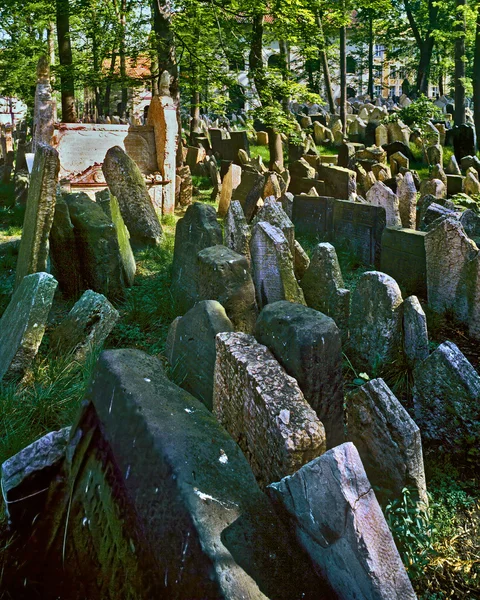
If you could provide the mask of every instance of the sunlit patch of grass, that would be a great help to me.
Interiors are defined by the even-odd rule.
[[[263,146],[250,144],[250,154],[251,158],[255,158],[260,155],[264,164],[268,167],[270,159],[270,152],[268,146]]]

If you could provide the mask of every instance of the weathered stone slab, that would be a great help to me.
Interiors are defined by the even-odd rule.
[[[404,344],[404,353],[407,361],[411,367],[415,366],[417,362],[425,360],[429,355],[429,342],[426,316],[417,297],[411,296],[404,300],[404,317],[403,322]]]
[[[65,200],[69,210],[70,218],[74,228],[75,244],[79,259],[82,277],[84,284],[87,288],[104,295],[111,299],[123,298],[125,283],[123,276],[123,265],[121,260],[117,232],[112,222],[105,214],[99,205],[90,199],[86,193],[79,193],[66,195]]]
[[[221,227],[217,221],[215,209],[211,206],[199,203],[194,203],[187,210],[184,217],[177,222],[175,238],[174,253],[172,271],[172,283],[171,290],[178,309],[183,313],[190,309],[198,299],[198,270],[197,255],[199,251],[214,245],[219,245],[223,243]]]
[[[269,493],[288,514],[298,540],[311,558],[317,571],[325,575],[341,600],[415,600],[416,596],[397,550],[392,536],[366,474],[357,450],[351,442],[330,450],[322,456],[303,467],[293,475],[269,487]]]
[[[399,204],[399,200],[396,194],[382,182],[378,181],[370,189],[367,194],[367,202],[375,206],[379,206],[385,208],[386,214],[386,225],[392,227],[398,227],[402,225],[402,222],[400,218]]]
[[[416,501],[425,506],[428,505],[420,430],[408,413],[382,379],[375,379],[366,383],[348,396],[346,401],[348,430],[348,440],[354,443],[359,453],[369,480],[375,490],[375,495],[381,505],[385,507],[389,501],[402,498],[402,489],[406,487],[414,491]]]
[[[331,234],[333,227],[333,208],[335,201],[333,198],[325,197],[299,195],[294,197],[293,202],[292,215],[291,219],[294,224],[297,235],[307,235],[318,236],[322,239],[327,239]]]
[[[218,216],[222,218],[226,216],[228,212],[233,193],[240,184],[242,175],[241,167],[232,163],[229,167],[227,172],[223,179],[221,189],[218,210]]]
[[[50,275],[46,273],[36,273],[25,277],[15,291],[9,303],[0,320],[0,381],[6,377],[21,377],[29,367],[36,355],[44,334],[46,323],[58,282]]]
[[[262,195],[263,190],[265,183],[265,177],[257,172],[246,171],[242,171],[240,184],[233,190],[231,198],[233,200],[238,200],[242,207],[248,222],[252,220],[257,208],[257,204]]]
[[[334,247],[329,242],[318,244],[313,251],[309,267],[300,283],[308,306],[332,318],[340,330],[344,340],[348,335],[348,324],[350,312],[350,290],[345,288],[339,262]]]
[[[162,235],[162,229],[156,212],[146,186],[143,175],[134,161],[117,145],[107,151],[102,167],[105,178],[112,194],[117,198],[123,219],[130,233],[132,245],[140,247],[145,246],[154,246],[160,243]]]
[[[104,342],[114,327],[120,316],[118,312],[103,295],[88,289],[74,306],[67,316],[52,333],[50,342],[51,346],[57,354],[65,355],[71,352],[76,360],[83,360],[89,352],[100,347]]]
[[[48,248],[48,240],[54,217],[56,195],[59,167],[59,160],[57,151],[48,145],[39,143],[36,152],[30,180],[27,203],[23,226],[22,236],[16,270],[15,289],[19,286],[26,275],[47,270]]]
[[[353,199],[356,192],[356,172],[340,167],[329,165],[318,165],[318,179],[324,182],[324,188],[323,195],[333,197],[338,199],[349,200]]]
[[[253,228],[250,246],[253,279],[256,291],[257,305],[261,308],[269,303],[284,300],[305,304],[303,293],[297,282],[293,269],[293,259],[288,242],[280,229],[264,221],[256,224]]]
[[[75,599],[105,600],[158,598],[223,598],[233,600],[244,597],[254,600],[315,598],[330,599],[327,585],[314,575],[307,559],[292,544],[284,527],[259,489],[248,465],[239,448],[202,404],[163,376],[161,361],[136,350],[117,350],[102,353],[94,374],[86,405],[73,431],[65,463],[66,481],[62,492],[53,497],[46,516],[53,515],[53,522],[41,540],[42,552],[38,551],[39,570],[48,582],[48,594]],[[63,534],[68,519],[68,536]]]
[[[427,359],[418,365],[414,372],[414,382],[413,399],[415,411],[415,419],[420,428],[424,439],[435,443],[448,452],[463,452],[469,448],[476,448],[480,442],[480,378],[472,366],[454,343],[447,341],[439,346]]]
[[[403,310],[403,299],[398,285],[394,279],[383,273],[375,271],[369,271],[362,275],[355,289],[352,298],[350,321],[350,340],[352,349],[359,364],[363,365],[370,369],[382,366],[399,358],[403,348],[402,330]]]
[[[248,333],[253,333],[257,315],[257,307],[255,297],[255,288],[250,274],[248,261],[245,257],[224,246],[217,245],[204,249],[198,253],[198,284],[199,298],[205,300],[217,300],[224,308],[236,331],[242,331]]]
[[[303,278],[310,264],[310,260],[306,252],[296,239],[294,242],[294,272],[297,279],[299,281]]]
[[[265,199],[263,207],[260,208],[252,222],[252,226],[262,221],[268,222],[272,225],[277,227],[282,231],[288,242],[292,255],[294,255],[295,247],[295,227],[290,219],[283,209],[280,203],[273,197],[269,197]]]
[[[242,333],[224,333],[217,336],[217,358],[215,368],[215,385],[213,403],[213,410],[218,419],[241,447],[262,486],[295,471],[300,467],[325,451],[325,432],[322,424],[306,401],[295,379],[288,376],[267,348],[257,343],[253,337]]]
[[[398,184],[397,192],[399,204],[399,211],[402,227],[409,229],[416,229],[416,215],[417,193],[415,182],[411,173],[407,171]]]
[[[425,299],[427,293],[426,276],[426,262],[425,239],[426,233],[410,229],[392,228],[386,227],[383,233],[381,243],[381,270],[389,275],[409,294],[415,294]]]
[[[344,442],[344,420],[342,366],[342,354],[340,333],[332,319],[317,311],[304,306],[283,301],[267,305],[261,312],[256,324],[255,335],[258,341],[268,347],[290,376],[296,379],[307,401],[313,409],[324,426],[328,449]]]
[[[234,201],[230,203],[224,224],[225,245],[235,252],[246,257],[249,267],[251,262],[250,249],[251,230],[246,220],[243,210],[239,201]]]

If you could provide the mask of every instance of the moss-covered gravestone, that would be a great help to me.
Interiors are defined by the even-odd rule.
[[[31,176],[20,247],[16,270],[15,289],[19,286],[25,276],[37,272],[43,272],[47,271],[48,247],[48,240],[54,217],[57,184],[60,165],[57,150],[45,144],[38,144]]]
[[[0,381],[5,377],[19,377],[23,375],[30,365],[35,357],[42,340],[48,315],[52,304],[57,282],[52,275],[42,272],[29,275],[24,278],[14,293],[11,300],[0,321]]]

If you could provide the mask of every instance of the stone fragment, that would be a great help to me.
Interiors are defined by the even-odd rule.
[[[429,165],[443,164],[443,149],[439,143],[426,147],[425,152],[426,158]]]
[[[184,217],[177,222],[175,238],[174,253],[172,269],[172,282],[171,291],[179,312],[184,313],[192,307],[198,299],[198,270],[197,255],[199,251],[223,242],[221,227],[217,221],[215,209],[211,206],[200,203],[194,203],[187,210]]]
[[[246,257],[224,246],[217,245],[201,250],[198,254],[198,284],[199,298],[203,300],[217,300],[224,308],[236,331],[242,331],[248,333],[253,333],[257,314],[257,307],[255,297],[255,289],[249,269],[249,265]]]
[[[19,528],[35,519],[44,509],[44,505],[50,483],[59,472],[69,438],[71,428],[67,427],[58,431],[51,432],[37,440],[4,462],[1,466],[1,486],[6,512],[10,526]]]
[[[179,320],[175,320],[171,326],[173,330],[171,337],[170,355],[171,377],[173,381],[201,401],[208,409],[212,411],[212,404],[214,381],[214,372],[216,352],[215,347],[215,337],[220,332],[233,332],[234,328],[223,307],[220,303],[213,299],[199,302]]]
[[[399,199],[395,193],[383,183],[379,181],[372,186],[367,194],[367,202],[375,206],[380,206],[386,209],[386,225],[389,227],[401,226],[402,225],[399,208]]]
[[[305,304],[303,293],[296,280],[293,268],[293,258],[286,238],[280,229],[266,222],[259,222],[253,228],[250,244],[253,278],[256,292],[257,304],[260,309],[268,303],[283,300]]]
[[[305,400],[296,381],[286,374],[267,348],[257,343],[253,337],[242,333],[219,333],[216,338],[217,348],[213,410],[219,421],[238,443],[248,460],[254,473],[262,486],[293,472],[325,451],[325,434],[323,426]]]
[[[315,168],[309,165],[309,164],[304,158],[301,159],[293,162],[289,167],[289,172],[292,177],[315,179]]]
[[[348,337],[348,324],[350,312],[350,291],[345,286],[335,249],[330,243],[321,243],[316,246],[313,252],[310,265],[300,283],[308,306],[317,310],[332,318],[342,333],[343,340]]]
[[[177,168],[176,171],[177,176],[180,178],[180,186],[178,202],[181,207],[189,206],[192,202],[193,193],[193,189],[192,174],[189,165],[184,165]],[[215,188],[212,193],[214,202],[216,199],[216,193]],[[169,213],[165,212],[165,214],[173,214],[173,210]]]
[[[47,320],[57,285],[57,281],[50,275],[46,273],[35,273],[25,277],[15,291],[9,303],[0,320],[0,381],[4,378],[15,378],[23,376],[35,357],[43,337]]]
[[[421,199],[428,195],[431,195],[438,199],[446,198],[446,187],[441,180],[435,179],[430,180],[422,180],[420,187],[420,193]]]
[[[147,190],[143,175],[136,164],[119,146],[114,146],[107,151],[102,167],[105,179],[111,192],[117,199],[124,222],[130,233],[132,245],[136,247],[154,246],[159,244],[162,236],[162,230],[159,219]]]
[[[414,180],[411,173],[407,171],[397,186],[397,193],[399,204],[399,210],[402,227],[409,229],[416,229],[416,216],[417,192]]]
[[[472,210],[468,209],[462,213],[459,220],[464,229],[466,234],[471,238],[480,238],[480,216]]]
[[[256,132],[257,140],[257,145],[266,146],[268,146],[269,141],[268,134],[267,132],[263,131],[258,131]]]
[[[454,154],[453,153],[446,168],[446,173],[456,175],[460,175],[462,174],[456,158]]]
[[[66,317],[52,333],[50,345],[58,355],[65,355],[72,352],[74,360],[83,360],[89,352],[102,346],[120,317],[118,312],[103,295],[88,289],[81,297]]]
[[[424,506],[428,506],[420,430],[408,413],[383,380],[379,378],[369,381],[347,396],[346,407],[348,430],[348,440],[354,443],[359,453],[370,483],[374,486],[376,498],[384,508],[391,500],[402,498],[402,490],[406,487],[413,490],[416,502]]]
[[[403,332],[404,336],[404,353],[407,361],[411,367],[415,366],[417,362],[425,360],[429,355],[429,342],[426,316],[417,297],[411,296],[404,300]]]
[[[246,220],[243,210],[239,201],[232,201],[230,205],[224,223],[224,227],[225,245],[233,251],[246,257],[249,267],[251,262],[250,249],[251,230]]]
[[[386,126],[382,124],[381,124],[376,127],[375,132],[375,144],[380,147],[385,145],[388,144],[388,131]]]
[[[440,164],[435,164],[432,168],[430,175],[430,179],[437,179],[441,181],[446,187],[447,185],[447,178],[445,172]]]
[[[226,216],[229,208],[233,193],[240,184],[242,175],[241,167],[232,163],[229,167],[228,170],[223,179],[218,208],[218,216],[222,218]]]
[[[328,580],[341,600],[415,600],[416,596],[397,550],[392,536],[366,474],[357,450],[352,443],[346,443],[330,450],[320,457],[303,467],[293,475],[269,486],[269,493],[288,515],[299,542],[311,558],[317,572],[322,573]]]
[[[123,298],[125,285],[123,274],[124,269],[120,254],[117,232],[112,222],[97,203],[91,200],[87,194],[81,192],[66,195],[65,200],[69,210],[70,218],[74,228],[75,244],[79,259],[82,277],[84,284],[87,288],[104,295],[111,299]]]
[[[278,199],[282,196],[282,189],[279,180],[280,179],[276,173],[267,173],[265,181],[264,189],[262,193],[262,198],[265,199],[271,197]]]
[[[296,279],[299,281],[303,278],[310,264],[310,260],[307,254],[303,248],[296,239],[294,242],[294,271]]]
[[[439,221],[449,218],[457,220],[458,218],[458,214],[449,208],[435,202],[428,202],[428,204],[424,202],[420,212],[418,215],[421,219],[420,226],[421,231],[428,232],[432,227],[436,227]]]
[[[344,441],[344,420],[342,366],[342,355],[340,333],[332,319],[317,311],[304,306],[283,301],[267,305],[261,312],[256,324],[255,335],[258,341],[268,347],[290,376],[296,379],[308,403],[313,409],[324,426],[328,449]]]
[[[54,217],[57,184],[60,165],[57,150],[45,144],[38,143],[31,175],[18,259],[15,278],[15,289],[19,286],[26,275],[47,270],[48,248],[48,240]]]
[[[370,369],[375,369],[399,358],[403,347],[402,334],[402,323],[403,299],[398,285],[394,279],[383,273],[376,271],[370,271],[363,274],[358,283],[352,297],[350,321],[350,340],[353,352],[355,353],[359,363]]]
[[[356,172],[341,167],[329,165],[318,165],[318,172],[319,180],[324,181],[324,191],[321,195],[347,200],[355,200],[357,188],[356,185]]]
[[[467,173],[463,182],[463,192],[470,196],[476,196],[480,194],[480,183],[478,179],[473,172],[469,169]]]
[[[261,207],[252,221],[251,225],[253,226],[262,221],[267,222],[274,226],[279,228],[282,231],[288,242],[291,253],[294,255],[295,247],[295,228],[289,217],[284,211],[280,203],[273,197],[265,198],[265,201],[263,207]]]
[[[247,171],[242,171],[240,183],[232,193],[231,200],[238,200],[240,203],[246,216],[247,222],[251,221],[257,209],[257,204],[262,195],[265,183],[265,176],[258,173]]]
[[[420,428],[424,439],[439,445],[447,452],[463,452],[469,448],[477,448],[480,441],[480,378],[470,363],[454,343],[447,341],[439,346],[427,359],[418,365],[414,372],[414,383],[413,398],[415,413],[415,420]]]
[[[409,160],[403,153],[399,152],[394,152],[396,153],[391,154],[389,158],[390,163],[391,173],[393,177],[398,174],[403,172],[402,169],[409,170]]]

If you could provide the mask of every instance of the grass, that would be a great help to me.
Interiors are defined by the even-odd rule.
[[[270,159],[270,154],[268,146],[262,146],[250,144],[250,154],[251,158],[255,158],[259,155],[262,159],[264,164],[268,167]]]

